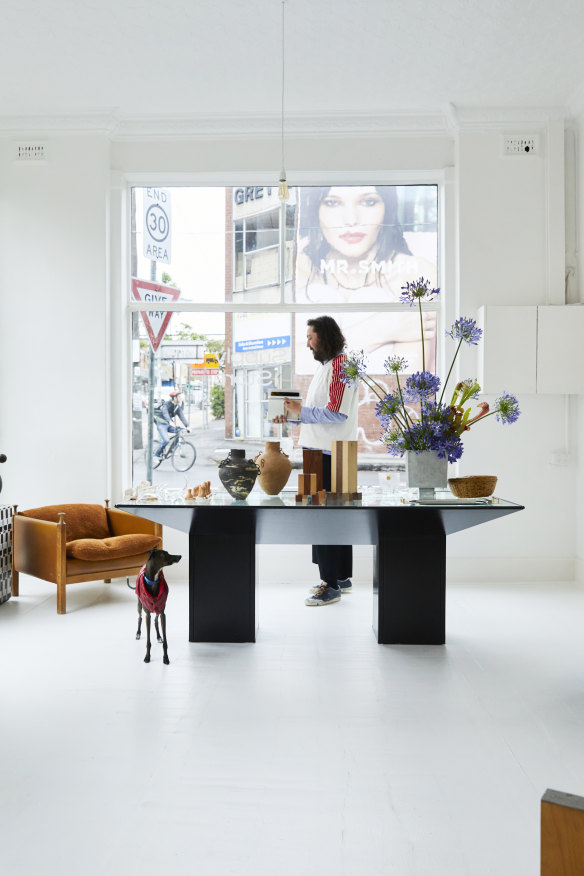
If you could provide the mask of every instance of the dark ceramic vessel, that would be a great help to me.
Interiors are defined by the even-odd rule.
[[[245,449],[232,449],[227,457],[218,464],[219,478],[229,494],[236,499],[246,499],[254,485],[260,470],[254,461],[245,459]]]

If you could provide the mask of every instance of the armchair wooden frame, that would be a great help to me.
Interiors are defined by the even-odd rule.
[[[67,534],[66,513],[58,512],[58,523],[26,516],[15,509],[13,522],[12,579],[12,596],[19,596],[19,573],[27,574],[57,584],[57,613],[66,614],[66,588],[68,584],[100,580],[109,583],[113,578],[136,576],[148,558],[148,551],[113,560],[73,561],[67,557]],[[116,509],[109,509],[109,500],[105,500],[105,509],[112,536],[143,534],[157,536],[162,547],[162,525],[153,522]]]

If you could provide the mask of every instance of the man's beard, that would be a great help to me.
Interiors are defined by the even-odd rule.
[[[326,361],[324,356],[320,350],[318,349],[317,349],[312,351],[314,359],[322,364],[325,360]]]

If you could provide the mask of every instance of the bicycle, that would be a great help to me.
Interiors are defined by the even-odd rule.
[[[163,461],[170,458],[174,469],[179,472],[185,472],[189,470],[195,462],[197,454],[195,446],[189,441],[185,439],[183,434],[186,430],[180,427],[176,427],[176,432],[169,440],[161,456],[153,455],[153,468],[155,469],[159,467]],[[160,445],[159,441],[154,448],[155,454]]]

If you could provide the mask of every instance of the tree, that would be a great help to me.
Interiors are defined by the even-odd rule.
[[[223,419],[225,415],[225,391],[224,387],[216,384],[211,387],[210,394],[210,408],[212,415],[215,419]]]
[[[176,288],[176,283],[172,280],[171,275],[166,272],[163,271],[161,276],[161,280],[162,284]]]
[[[206,339],[205,352],[215,354],[220,363],[222,362],[222,358],[224,355],[225,350],[225,346],[224,341],[220,340],[212,339]]]
[[[206,335],[194,332],[189,324],[182,322],[178,330],[173,336],[179,340],[184,341],[206,341]]]

